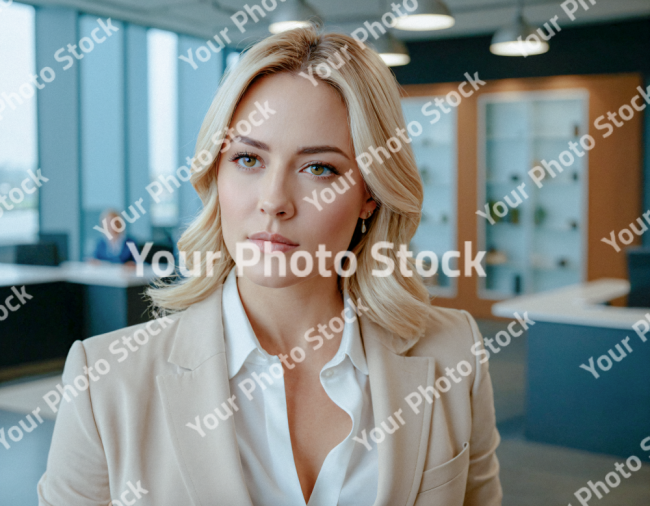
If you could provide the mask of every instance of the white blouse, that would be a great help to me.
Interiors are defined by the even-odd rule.
[[[238,446],[247,487],[253,503],[257,506],[302,506],[306,505],[302,492],[293,456],[289,430],[285,390],[280,359],[267,353],[261,346],[253,331],[240,299],[233,267],[224,284],[222,301],[226,353],[231,393],[236,396],[237,410],[234,415]],[[351,417],[353,426],[347,437],[329,452],[318,475],[308,506],[370,506],[375,502],[378,485],[378,469],[377,446],[372,444],[371,451],[354,439],[365,429],[367,433],[375,426],[368,377],[368,369],[360,335],[358,318],[351,323],[346,321],[340,346],[336,354],[320,371],[321,384],[329,397]],[[305,340],[304,349],[312,345]],[[351,306],[344,296],[346,308]],[[345,314],[355,314],[353,309]]]

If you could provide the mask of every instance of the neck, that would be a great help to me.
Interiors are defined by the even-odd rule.
[[[331,318],[340,315],[344,307],[343,299],[337,285],[337,278],[333,276],[329,278],[318,276],[304,280],[294,285],[283,288],[270,288],[257,285],[244,276],[237,278],[240,297],[252,327],[262,347],[270,354],[276,355],[280,353],[288,354],[293,347],[300,346],[308,352],[312,349],[312,344],[305,339],[305,333],[313,327],[312,337],[318,333],[318,324],[327,325]],[[331,340],[325,339],[323,348],[331,352],[319,353],[319,355],[334,355],[340,344],[342,332],[336,333],[331,332],[335,335]]]

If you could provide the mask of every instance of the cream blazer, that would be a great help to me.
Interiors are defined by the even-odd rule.
[[[37,487],[40,506],[168,506],[252,506],[240,463],[233,416],[202,436],[186,426],[236,395],[238,403],[248,401],[240,392],[230,392],[224,344],[220,286],[210,297],[148,329],[158,333],[128,353],[115,354],[117,341],[138,332],[138,342],[144,342],[147,329],[144,324],[73,343],[67,359],[63,377],[64,385],[72,385],[75,379],[103,359],[110,364],[110,370],[90,383],[90,387],[60,404],[46,470]],[[363,315],[359,322],[368,365],[375,424],[393,428],[388,418],[400,409],[405,424],[378,443],[379,483],[375,506],[500,506],[502,497],[496,449],[500,440],[495,424],[493,394],[487,362],[480,364],[481,336],[474,320],[466,311],[435,308],[437,317],[422,339],[403,355],[392,351],[393,336]],[[405,400],[409,395],[427,387],[463,360],[471,364],[472,372],[430,403],[423,399],[417,415]]]

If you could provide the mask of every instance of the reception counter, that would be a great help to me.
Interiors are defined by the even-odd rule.
[[[135,269],[120,265],[102,264],[97,265],[79,262],[66,262],[57,267],[0,264],[0,304],[6,305],[7,298],[13,308],[0,323],[0,367],[10,367],[51,360],[65,357],[72,343],[76,340],[101,334],[148,320],[147,305],[142,296],[144,291],[155,276],[150,266],[145,266],[144,276],[137,276]],[[25,294],[22,301],[17,297],[16,292]],[[0,318],[6,313],[0,309]]]
[[[135,267],[106,263],[96,264],[81,262],[64,262],[56,267],[10,264],[0,263],[0,287],[29,285],[56,282],[66,282],[87,285],[94,285],[123,288],[148,285],[155,277],[153,270],[149,265],[144,265],[144,276],[137,276]]]
[[[643,319],[650,324],[650,309],[607,306],[606,302],[628,294],[629,282],[618,279],[603,279],[542,293],[523,296],[493,304],[493,315],[509,318],[525,312],[536,323],[528,329],[528,360],[526,437],[532,440],[625,457],[638,453],[638,444],[650,431],[650,333],[641,337],[632,326]],[[636,326],[644,330],[645,323]]]

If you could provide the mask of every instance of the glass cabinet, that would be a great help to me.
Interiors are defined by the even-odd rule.
[[[418,137],[413,136],[412,147],[424,187],[424,197],[421,222],[409,248],[414,253],[414,257],[421,251],[434,251],[440,263],[445,252],[457,249],[456,176],[457,172],[456,139],[456,110],[452,108],[449,113],[440,115],[439,119],[431,124],[431,117],[425,117],[421,111],[425,104],[434,100],[435,96],[411,97],[402,99],[402,106],[407,126],[412,121],[416,121],[422,126],[423,132]],[[445,275],[439,265],[437,275],[424,279],[430,292],[443,297],[455,297],[457,287],[456,280]],[[450,268],[457,269],[455,257],[450,263]]]
[[[586,90],[553,91],[484,94],[478,100],[478,211],[478,227],[479,249],[487,251],[485,259],[486,277],[480,279],[479,294],[481,298],[500,299],[519,294],[537,292],[580,282],[584,279],[584,266],[587,217],[586,204],[588,153],[578,142],[588,131],[588,94]]]

